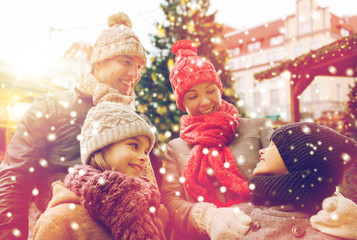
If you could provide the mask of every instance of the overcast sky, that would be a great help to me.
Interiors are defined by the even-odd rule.
[[[0,0],[0,59],[9,63],[25,73],[37,74],[50,64],[56,62],[70,46],[74,42],[80,41],[93,44],[100,33],[106,26],[107,17],[115,12],[122,11],[128,14],[133,23],[133,28],[147,49],[150,49],[149,33],[155,33],[154,22],[163,19],[163,14],[159,6],[162,0],[31,0]],[[238,28],[248,28],[287,16],[295,12],[296,0],[211,0],[211,11],[217,10],[216,21]],[[357,15],[357,0],[317,0],[318,5],[324,7],[328,6],[332,12],[340,16],[347,15]]]

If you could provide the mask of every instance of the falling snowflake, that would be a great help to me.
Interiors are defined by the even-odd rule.
[[[204,148],[202,151],[203,154],[207,155],[209,152],[208,148]]]
[[[229,168],[230,167],[230,163],[229,162],[225,162],[224,165],[225,168]]]
[[[104,186],[107,182],[105,178],[101,177],[98,179],[98,181],[99,185]]]
[[[70,116],[72,117],[76,117],[77,116],[77,112],[75,111],[71,111]]]
[[[242,165],[246,162],[244,156],[242,155],[241,154],[238,158],[237,163],[238,161],[238,165]]]
[[[152,205],[149,209],[149,210],[151,213],[155,213],[156,212],[156,208],[153,206]]]
[[[349,154],[345,153],[344,152],[341,156],[344,161],[345,164],[351,160],[351,158]]]
[[[36,188],[35,187],[32,191],[32,195],[34,196],[38,196],[39,192],[40,191]]]
[[[71,224],[70,224],[72,229],[74,230],[78,230],[79,228],[79,224],[76,222],[71,222]]]
[[[37,118],[41,118],[43,115],[43,113],[41,112],[36,112],[36,116]]]
[[[255,190],[256,187],[255,184],[251,183],[250,185],[249,183],[249,189],[251,190]]]
[[[175,194],[176,196],[180,196],[181,195],[179,191],[176,191]]]
[[[84,169],[80,169],[78,172],[79,175],[81,176],[85,175],[86,171]]]
[[[43,159],[40,159],[39,162],[40,166],[44,167],[44,168],[48,166],[48,164],[47,160]]]
[[[77,207],[76,206],[74,203],[70,203],[69,205],[69,209],[72,210],[73,210]]]
[[[234,207],[233,210],[234,214],[237,214],[241,212],[242,211],[238,208],[240,207]]]
[[[47,135],[47,139],[50,143],[51,142],[55,141],[57,137],[55,133],[50,133]]]
[[[339,218],[338,214],[334,213],[331,213],[331,219],[335,221],[338,221],[339,219]]]
[[[172,175],[168,175],[167,178],[168,183],[169,182],[173,182],[174,181],[174,177]]]
[[[19,229],[15,228],[12,230],[12,234],[16,237],[21,237],[21,231]]]
[[[337,70],[336,67],[335,67],[331,65],[331,66],[328,67],[328,71],[332,74],[336,74]]]
[[[223,193],[224,193],[228,190],[227,189],[225,186],[221,186],[220,188],[220,192]]]
[[[163,167],[162,166],[159,170],[160,174],[165,174],[166,173],[166,169]]]
[[[198,196],[197,201],[199,202],[203,202],[204,201],[204,197],[202,196]]]
[[[308,134],[312,133],[311,132],[311,129],[307,126],[306,125],[302,127],[302,129],[303,133]]]
[[[181,183],[184,183],[186,179],[184,178],[186,177],[181,176],[179,179],[180,184]]]
[[[209,176],[213,176],[214,175],[214,171],[211,167],[207,167],[206,172]]]

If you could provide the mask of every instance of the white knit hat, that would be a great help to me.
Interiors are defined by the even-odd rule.
[[[107,24],[109,28],[104,30],[98,38],[95,44],[91,57],[91,63],[92,65],[99,62],[110,59],[119,55],[125,55],[136,56],[142,59],[145,63],[146,66],[146,52],[137,35],[133,32],[132,28],[132,24],[130,18],[123,12],[118,13],[110,16],[107,21]]]
[[[88,164],[88,160],[92,153],[110,144],[136,136],[143,135],[149,137],[150,141],[150,151],[155,143],[155,136],[152,131],[151,126],[139,115],[134,111],[128,108],[128,106],[119,103],[103,101],[89,110],[82,128],[80,146],[82,164]]]

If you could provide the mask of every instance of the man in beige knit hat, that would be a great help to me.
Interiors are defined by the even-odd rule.
[[[46,207],[45,203],[52,182],[62,179],[66,175],[68,167],[81,163],[79,145],[81,127],[89,109],[98,103],[98,99],[104,99],[108,101],[114,100],[127,105],[134,109],[134,102],[135,98],[134,87],[140,79],[140,72],[146,64],[146,55],[144,47],[132,29],[131,21],[125,13],[119,13],[108,17],[108,28],[104,30],[96,41],[91,58],[92,71],[84,74],[80,77],[74,90],[56,93],[37,97],[18,125],[17,129],[8,146],[5,157],[0,166],[0,239],[27,239],[28,231],[28,213],[30,201],[35,199],[38,209],[43,212]],[[161,161],[154,165],[160,167]],[[151,161],[155,160],[151,155]]]

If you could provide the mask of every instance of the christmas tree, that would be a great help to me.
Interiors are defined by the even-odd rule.
[[[228,59],[228,55],[226,50],[219,47],[223,38],[222,34],[223,26],[215,22],[215,16],[216,12],[210,14],[208,13],[210,5],[208,0],[167,0],[160,5],[165,15],[165,21],[156,24],[157,30],[157,35],[151,36],[153,45],[155,50],[149,64],[136,87],[136,91],[138,94],[137,109],[148,116],[157,129],[158,141],[160,145],[159,149],[163,151],[167,142],[171,139],[179,136],[180,124],[180,118],[183,113],[177,107],[170,83],[169,78],[170,70],[174,64],[174,59],[175,55],[171,52],[171,48],[176,41],[184,39],[188,39],[196,43],[198,55],[211,61],[220,77],[224,88],[223,99],[237,106],[238,97],[233,88],[233,82],[229,70],[226,66]]]
[[[351,90],[348,95],[349,99],[347,103],[347,108],[346,113],[344,117],[345,124],[344,125],[344,133],[353,137],[357,140],[357,81],[355,81],[354,86],[349,86]]]
[[[344,134],[349,136],[357,140],[357,81],[355,81],[354,86],[350,86],[351,90],[348,95],[349,99],[346,112],[344,119],[345,122],[344,127]],[[345,175],[342,183],[340,186],[340,192],[346,197],[352,200],[357,204],[357,162],[352,168],[347,171]]]

